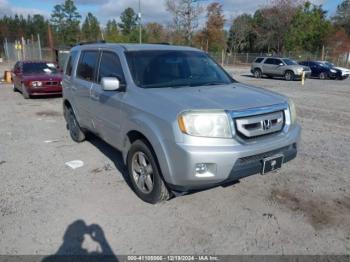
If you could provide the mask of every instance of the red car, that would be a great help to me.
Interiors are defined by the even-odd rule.
[[[33,96],[62,95],[62,87],[61,83],[62,79],[62,75],[61,72],[55,63],[50,62],[36,61],[20,61],[16,63],[12,72],[13,86],[13,91],[20,91],[25,99],[27,99]]]

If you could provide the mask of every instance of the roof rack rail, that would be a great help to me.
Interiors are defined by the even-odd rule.
[[[107,42],[104,40],[101,40],[97,41],[93,41],[81,42],[76,45],[80,45],[81,47],[81,45],[94,44],[104,44]]]
[[[171,45],[171,43],[167,42],[156,42],[151,44],[165,45]]]

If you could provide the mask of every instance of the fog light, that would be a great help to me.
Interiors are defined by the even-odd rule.
[[[199,174],[203,174],[207,172],[208,170],[207,165],[204,163],[198,163],[200,164],[196,164],[196,173]]]
[[[216,173],[216,164],[210,163],[197,163],[195,166],[195,176],[198,177],[203,178],[214,177]]]

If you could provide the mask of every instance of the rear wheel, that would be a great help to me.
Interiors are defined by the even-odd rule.
[[[327,79],[327,75],[323,72],[322,71],[319,75],[319,79],[323,80]]]
[[[128,171],[135,193],[144,201],[153,204],[168,200],[170,198],[170,194],[162,178],[157,162],[156,157],[153,152],[149,145],[146,141],[140,140],[136,140],[131,146],[128,154],[127,161]]]
[[[262,73],[260,69],[254,69],[253,73],[255,78],[261,78],[262,77]]]
[[[81,128],[80,127],[75,115],[72,109],[68,107],[67,112],[67,117],[68,119],[67,124],[70,134],[71,137],[74,141],[79,143],[85,140],[85,135]]]
[[[294,80],[295,78],[295,76],[293,72],[291,71],[286,71],[284,76],[285,78],[285,80],[290,81]]]

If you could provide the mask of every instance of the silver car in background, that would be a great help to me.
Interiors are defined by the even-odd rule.
[[[263,174],[280,168],[285,163],[296,157],[301,129],[296,120],[295,108],[293,102],[282,95],[256,87],[237,82],[203,51],[189,47],[163,45],[100,44],[85,44],[72,48],[63,79],[63,107],[68,129],[73,140],[82,143],[87,132],[94,133],[108,143],[121,151],[125,162],[133,189],[140,198],[149,203],[155,203],[169,199],[174,193],[200,190],[226,184],[254,174]]]
[[[264,75],[271,78],[276,77],[284,77],[286,81],[291,81],[297,79],[301,79],[303,74],[305,74],[305,77],[309,77],[311,73],[311,69],[308,67],[300,65],[295,61],[287,58],[271,57],[257,57],[251,66],[251,72],[256,78],[260,78]]]

